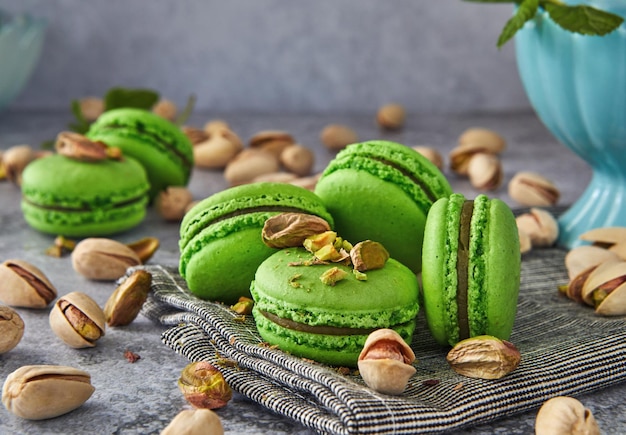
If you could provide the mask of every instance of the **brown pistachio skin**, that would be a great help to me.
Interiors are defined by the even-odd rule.
[[[459,374],[467,377],[485,379],[498,379],[503,377],[516,369],[519,364],[521,359],[521,355],[518,349],[511,343],[505,340],[501,340],[492,336],[484,335],[474,337],[460,341],[449,351],[446,358],[451,368]]]
[[[114,280],[124,275],[128,267],[140,265],[141,261],[137,254],[127,246],[114,240],[103,238],[87,238],[78,243],[72,253],[72,264],[75,271],[88,279],[97,280]]]
[[[535,435],[600,435],[600,429],[591,411],[575,398],[564,396],[556,396],[544,402],[537,414],[535,422]]]
[[[6,304],[15,307],[35,308],[40,309],[47,307],[57,296],[57,291],[56,289],[41,270],[29,262],[15,259],[9,259],[0,264],[0,300]]]
[[[159,435],[179,435],[183,434],[188,435],[223,435],[224,431],[219,416],[214,412],[208,409],[195,409],[191,410],[182,410]]]
[[[136,270],[117,287],[106,302],[104,309],[106,321],[109,326],[125,326],[131,323],[137,316],[146,300],[151,287],[152,275],[148,272],[144,270]]]
[[[2,402],[7,410],[24,419],[37,420],[52,418],[65,414],[79,407],[91,397],[95,389],[92,385],[90,376],[87,372],[67,366],[45,365],[22,366],[7,376],[2,389]]]
[[[72,292],[67,294],[58,300],[50,312],[49,320],[50,326],[54,333],[69,346],[75,348],[81,348],[94,347],[99,339],[105,335],[106,319],[103,311],[95,301],[86,294],[79,292]]]
[[[216,409],[225,406],[232,398],[232,390],[218,369],[206,361],[200,361],[189,364],[184,368],[178,381],[178,385],[185,398],[190,404],[196,408]]]
[[[16,347],[19,343],[23,335],[25,326],[23,320],[16,311],[9,307],[0,305],[0,354],[6,353]]]

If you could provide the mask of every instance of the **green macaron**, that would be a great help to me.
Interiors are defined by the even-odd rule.
[[[133,157],[144,166],[151,186],[150,194],[153,198],[160,191],[165,189],[169,186],[184,186],[188,183],[193,165],[193,147],[190,141],[178,126],[167,120],[149,111],[131,108],[112,109],[104,113],[92,124],[87,134],[91,140],[103,142],[107,145],[120,148],[125,155]]]
[[[336,231],[344,238],[354,243],[369,239],[382,243],[393,258],[401,262],[416,272],[420,270],[423,235],[428,210],[437,199],[449,196],[452,192],[450,185],[436,166],[416,151],[401,144],[385,141],[371,141],[350,145],[338,153],[326,168],[316,186],[315,193],[320,197],[335,220]]]
[[[191,292],[204,299],[232,303],[242,296],[250,296],[249,287],[258,266],[276,250],[263,244],[261,233],[265,221],[270,217],[283,212],[294,212],[315,215],[325,219],[332,228],[333,219],[317,196],[304,188],[288,184],[278,183],[254,183],[230,188],[215,194],[199,202],[184,217],[180,227],[180,273],[185,279]]]
[[[453,345],[461,340],[478,335],[492,335],[504,340],[509,338],[515,320],[520,279],[520,252],[517,225],[510,208],[501,200],[488,198],[484,195],[479,195],[473,200],[466,200],[462,194],[454,194],[447,198],[438,200],[432,207],[428,215],[424,239],[422,273],[423,307],[430,330],[438,343]]]
[[[22,199],[21,206],[26,222],[32,227],[45,233],[75,237],[100,236],[114,234],[131,228],[139,224],[145,217],[149,186],[144,169],[136,160],[129,158],[118,160],[107,159],[95,162],[81,161],[56,154],[33,161],[27,166],[22,175]]]
[[[390,328],[395,330],[410,344],[419,307],[417,278],[411,270],[393,259],[388,260],[383,268],[366,271],[367,280],[358,280],[352,271],[352,267],[336,263],[316,265],[297,265],[312,260],[312,254],[302,248],[287,248],[278,251],[262,263],[256,273],[251,290],[255,302],[253,313],[259,333],[264,340],[288,353],[330,365],[354,367],[368,335],[376,329]],[[331,286],[321,281],[320,276],[334,266],[347,273],[346,277]]]

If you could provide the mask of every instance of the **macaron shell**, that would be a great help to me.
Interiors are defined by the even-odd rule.
[[[141,222],[145,216],[148,199],[147,194],[149,186],[143,167],[131,157],[118,161],[109,159],[97,162],[87,162],[70,159],[56,154],[35,161],[28,165],[22,176],[22,208],[25,219],[32,227],[46,233],[76,237],[104,235],[112,234],[132,228]]]
[[[144,166],[151,184],[151,197],[168,186],[187,186],[193,165],[193,147],[190,141],[178,126],[150,112],[138,109],[124,108],[108,111],[101,115],[88,131],[87,135],[90,139],[104,142],[110,146],[119,147],[125,155],[134,157]]]
[[[270,343],[279,345],[282,350],[327,364],[354,366],[370,331],[381,328],[391,328],[397,330],[409,343],[415,326],[415,316],[419,310],[417,277],[407,267],[392,259],[388,260],[385,268],[366,272],[368,281],[358,281],[352,273],[352,268],[337,264],[306,266],[295,266],[291,264],[312,259],[312,255],[302,248],[280,250],[263,262],[257,272],[250,290],[255,300],[254,316],[261,336]],[[364,334],[334,335],[291,329],[278,325],[263,315],[260,311],[266,311],[279,317],[310,326],[327,326],[364,329]],[[332,286],[323,283],[319,277],[333,266],[348,272],[347,277]]]
[[[338,233],[352,242],[368,239],[379,241],[386,247],[392,256],[416,272],[420,271],[423,234],[426,216],[434,200],[452,193],[451,187],[441,172],[429,161],[413,149],[397,143],[384,141],[372,141],[350,145],[342,150],[328,166],[314,189],[335,219]]]

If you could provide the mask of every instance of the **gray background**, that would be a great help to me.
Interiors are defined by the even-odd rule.
[[[153,88],[182,107],[191,93],[197,95],[197,109],[220,112],[281,113],[343,113],[370,112],[386,102],[401,102],[412,112],[442,113],[476,111],[527,110],[529,105],[518,76],[513,41],[498,51],[495,44],[500,31],[512,12],[512,4],[493,5],[470,3],[459,0],[228,0],[115,0],[101,1],[69,0],[0,0],[0,8],[11,12],[28,11],[47,20],[49,28],[42,58],[26,89],[13,104],[12,108],[65,109],[71,99],[89,95],[102,95],[111,86],[144,87]]]

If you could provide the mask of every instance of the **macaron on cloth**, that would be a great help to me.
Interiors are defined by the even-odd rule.
[[[383,268],[366,271],[367,280],[358,280],[350,267],[340,263],[332,263],[309,265],[314,255],[302,248],[287,248],[278,251],[263,262],[257,270],[251,290],[255,302],[253,312],[258,331],[264,340],[286,352],[323,363],[341,366],[356,366],[358,357],[369,334],[378,328],[391,328],[397,331],[407,343],[411,342],[418,310],[418,285],[416,275],[409,269],[395,260],[388,259]],[[345,271],[345,278],[332,285],[323,282],[319,277],[333,268]]]
[[[294,185],[279,183],[253,183],[230,188],[215,194],[199,202],[185,215],[181,223],[179,244],[180,254],[179,272],[186,281],[191,292],[200,298],[227,303],[236,302],[240,296],[250,296],[250,284],[259,265],[276,250],[263,243],[261,234],[265,221],[270,217],[283,212],[297,212],[319,216],[333,226],[333,219],[319,198],[313,193],[305,189]]]
[[[509,339],[516,315],[520,278],[520,265],[521,259],[517,226],[513,213],[503,201],[479,195],[473,200],[466,200],[463,195],[456,193],[447,198],[440,199],[431,207],[425,228],[422,279],[423,306],[429,328],[437,342],[443,345],[454,345],[460,340],[479,335],[492,335],[502,339]]]
[[[132,108],[120,108],[104,112],[91,126],[86,136],[94,141],[100,141],[112,147],[117,147],[121,149],[124,155],[132,157],[144,166],[151,186],[150,195],[152,197],[169,186],[184,186],[188,183],[193,165],[193,147],[190,141],[177,125],[151,112],[145,110]]]
[[[428,210],[437,199],[449,196],[452,192],[450,185],[438,168],[415,150],[398,143],[379,140],[349,145],[330,162],[316,185],[315,192],[322,200],[334,218],[336,231],[346,239],[354,243],[369,239],[382,243],[393,258],[401,262],[417,273],[420,269],[424,227]]]
[[[127,230],[139,224],[145,216],[148,199],[149,184],[143,167],[135,160],[129,157],[125,157],[119,160],[108,159],[92,162],[76,160],[57,154],[32,161],[22,173],[22,199],[21,206],[25,220],[32,227],[45,233],[75,237],[100,236],[112,234]]]

